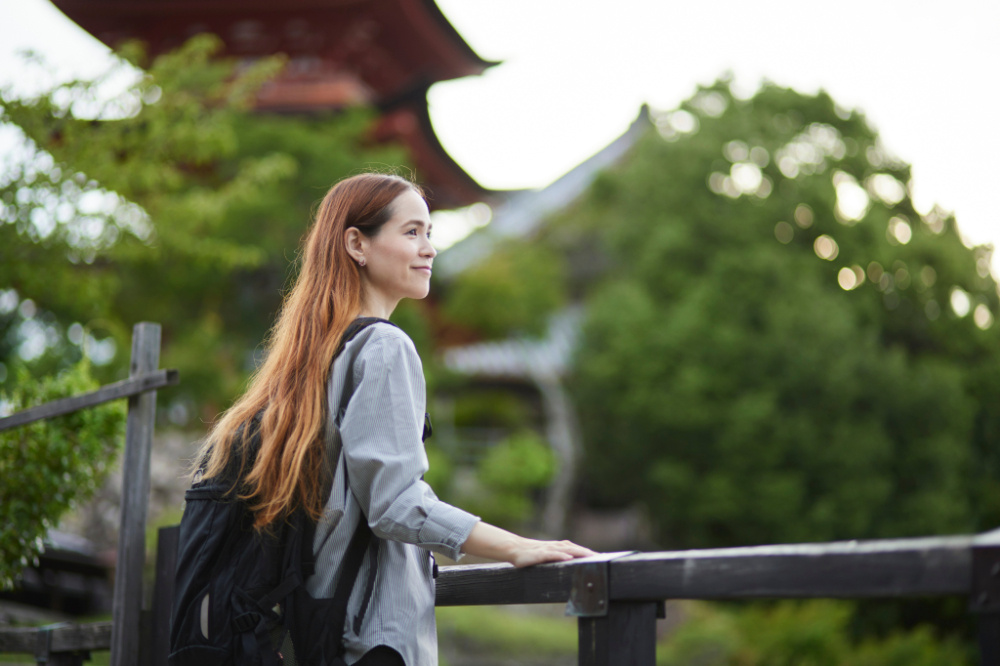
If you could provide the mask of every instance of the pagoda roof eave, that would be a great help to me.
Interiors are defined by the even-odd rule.
[[[223,40],[226,55],[243,58],[285,53],[292,57],[314,57],[354,69],[375,94],[369,101],[377,103],[383,98],[396,96],[416,82],[404,82],[402,68],[431,83],[479,74],[498,63],[481,58],[448,21],[433,0],[282,0],[159,0],[145,3],[134,0],[51,0],[60,11],[112,49],[126,39],[138,39],[147,43],[153,56],[179,46],[185,37],[201,32],[214,32]],[[387,67],[395,72],[387,80],[378,73]],[[345,38],[355,40],[352,46],[342,47]],[[306,30],[308,37],[290,37]]]
[[[449,43],[459,50],[463,51],[467,58],[478,65],[480,69],[473,74],[478,74],[489,68],[502,64],[502,61],[487,60],[478,55],[459,33],[442,12],[434,0],[419,0],[424,6],[428,16],[437,22],[441,30],[447,37]]]

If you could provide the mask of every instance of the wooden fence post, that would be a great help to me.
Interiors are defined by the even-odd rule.
[[[111,666],[139,666],[141,612],[143,604],[142,576],[145,557],[145,533],[150,487],[150,457],[155,416],[156,391],[150,391],[129,398],[122,482],[121,512],[118,551],[114,585],[110,660]],[[161,331],[159,324],[142,322],[134,325],[130,367],[130,378],[158,369]]]
[[[612,585],[616,563],[632,553],[618,552],[588,557],[575,564],[566,614],[578,616],[578,662],[580,666],[653,666],[655,662],[655,624],[662,602],[658,600],[612,599]]]
[[[978,625],[980,656],[980,665],[985,666],[1000,664],[1000,529],[978,535],[973,541],[971,551],[971,566],[972,570],[970,596],[970,610],[978,615]]]
[[[579,666],[653,666],[655,662],[655,626],[658,602],[610,601],[606,617],[580,617],[578,621],[579,627]]]

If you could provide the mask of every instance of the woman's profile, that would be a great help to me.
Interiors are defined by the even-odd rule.
[[[422,441],[425,419],[425,385],[420,358],[407,334],[385,320],[369,324],[340,347],[346,331],[359,317],[387,320],[402,298],[422,299],[428,294],[435,251],[430,241],[431,219],[420,187],[399,176],[363,173],[340,181],[325,195],[303,245],[300,271],[268,340],[267,356],[244,393],[216,424],[203,449],[205,478],[223,474],[233,452],[233,434],[260,413],[260,450],[245,473],[245,493],[257,530],[265,530],[301,508],[317,523],[315,540],[316,572],[305,582],[309,593],[319,599],[333,596],[345,550],[359,519],[367,522],[379,544],[362,568],[350,597],[344,639],[346,662],[370,666],[380,664],[428,665],[437,663],[432,551],[457,560],[467,553],[522,566],[592,555],[592,551],[567,541],[542,541],[516,536],[439,499],[423,480],[428,464]]]

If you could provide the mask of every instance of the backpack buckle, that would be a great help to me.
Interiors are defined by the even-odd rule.
[[[244,633],[252,631],[256,628],[259,623],[262,616],[260,613],[254,611],[250,611],[237,616],[232,621],[232,627],[239,633]]]

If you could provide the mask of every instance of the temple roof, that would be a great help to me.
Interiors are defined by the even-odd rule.
[[[482,378],[532,380],[563,377],[569,369],[572,354],[577,345],[583,312],[581,306],[571,306],[552,314],[545,333],[542,338],[520,337],[475,343],[446,349],[443,354],[444,365],[450,370],[460,374]]]
[[[223,40],[226,55],[247,59],[283,52],[291,58],[286,78],[301,85],[310,80],[335,80],[341,89],[350,89],[369,103],[380,105],[436,82],[480,73],[495,63],[480,59],[430,0],[144,0],[52,0],[59,9],[102,42],[113,47],[128,39],[142,39],[153,55],[172,50],[197,33],[211,32]],[[321,101],[328,108],[331,97]]]
[[[66,15],[109,47],[132,38],[144,41],[151,56],[172,50],[197,33],[210,32],[222,38],[225,56],[250,59],[278,53],[287,54],[289,62],[278,78],[262,87],[256,102],[257,109],[281,112],[304,112],[333,109],[360,104],[372,104],[384,114],[375,134],[382,140],[399,140],[409,147],[420,182],[439,194],[433,204],[437,208],[456,207],[482,200],[489,194],[450,158],[436,138],[427,115],[426,90],[435,82],[479,74],[496,63],[481,59],[454,29],[432,0],[191,0],[51,0]]]
[[[545,220],[554,213],[567,207],[582,195],[600,172],[620,162],[641,136],[652,127],[648,105],[643,105],[636,118],[625,132],[599,151],[544,188],[495,193],[494,199],[498,200],[490,223],[441,253],[435,260],[435,272],[449,280],[482,261],[492,253],[497,243],[507,238],[526,238],[531,236]]]

